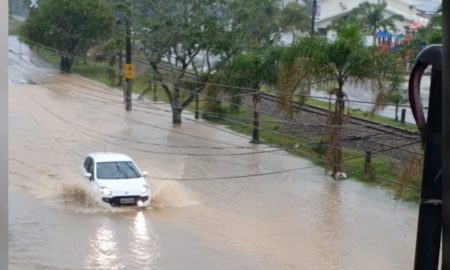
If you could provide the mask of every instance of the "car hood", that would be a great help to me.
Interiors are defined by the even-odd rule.
[[[142,195],[147,196],[149,192],[142,194],[140,190],[143,185],[147,185],[149,187],[147,183],[144,178],[135,178],[131,179],[105,179],[97,180],[99,187],[107,187],[112,192],[112,196],[131,196]]]

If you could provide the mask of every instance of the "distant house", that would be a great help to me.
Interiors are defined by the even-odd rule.
[[[430,17],[435,13],[439,6],[441,1],[437,0],[384,0],[387,4],[385,15],[387,17],[394,15],[401,15],[406,19],[402,22],[397,22],[396,27],[397,29],[402,30],[413,23],[421,25],[425,25]],[[327,27],[336,19],[347,15],[360,4],[364,2],[368,2],[374,4],[380,3],[382,0],[317,0],[317,7],[315,25],[315,31],[323,35],[327,35],[331,40],[336,38],[336,33],[332,31],[328,31]],[[373,36],[368,36],[366,39],[368,44],[372,43]],[[285,3],[294,1],[296,0],[286,0]],[[313,0],[306,0],[305,2],[310,2]]]
[[[412,26],[416,27],[420,27],[427,24],[431,16],[433,16],[440,5],[441,1],[437,0],[317,0],[317,4],[315,26],[315,31],[322,35],[326,35],[331,40],[336,39],[337,35],[335,31],[327,29],[334,19],[336,19],[347,15],[360,4],[366,2],[373,4],[377,4],[385,1],[387,5],[385,15],[386,18],[392,15],[401,15],[406,19],[402,22],[397,22],[396,24],[397,32],[392,34],[398,37],[407,36],[411,33],[405,30]],[[296,2],[310,7],[312,0],[284,0],[279,3],[283,6],[290,2]],[[367,36],[366,41],[367,45],[371,45],[374,37],[380,39],[380,37]],[[386,36],[385,32],[382,37]],[[416,30],[417,28],[411,30]],[[381,31],[385,29],[380,29]]]

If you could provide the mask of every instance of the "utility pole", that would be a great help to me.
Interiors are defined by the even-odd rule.
[[[442,231],[442,270],[450,269],[450,79],[448,75],[450,72],[450,15],[450,1],[446,0],[442,0],[443,22],[443,74],[447,74],[443,78],[443,93],[442,106],[443,110],[442,119],[443,132],[442,136],[443,156],[442,155],[443,162],[442,166],[443,170],[442,184],[443,182],[442,195],[443,200],[442,213],[443,226]]]
[[[126,24],[126,56],[125,75],[126,81],[125,102],[125,107],[126,111],[131,111],[131,101],[132,85],[132,79],[134,79],[134,67],[131,63],[131,42],[130,17],[131,13],[128,9],[127,13]]]
[[[315,30],[315,22],[317,7],[317,0],[313,0],[312,6],[311,19],[311,24],[310,35],[313,36],[314,36]]]

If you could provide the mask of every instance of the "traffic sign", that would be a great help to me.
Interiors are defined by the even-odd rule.
[[[125,64],[125,79],[130,80],[131,80],[135,79],[135,65],[133,64]]]

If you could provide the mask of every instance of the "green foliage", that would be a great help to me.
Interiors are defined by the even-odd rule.
[[[290,68],[299,59],[303,59],[304,67],[303,71],[304,77],[311,78],[318,80],[333,78],[331,82],[326,82],[326,85],[333,87],[339,87],[339,91],[342,91],[342,86],[347,80],[356,83],[362,83],[368,80],[380,78],[382,68],[374,68],[374,64],[378,64],[384,56],[373,50],[364,47],[363,43],[363,39],[357,25],[350,24],[341,27],[341,33],[336,41],[331,43],[324,38],[312,37],[305,38],[286,50],[283,56],[282,64],[284,68]]]
[[[11,17],[8,21],[8,35],[16,35],[20,34],[20,28],[23,24],[23,23],[16,19]]]
[[[47,0],[40,5],[39,8],[32,12],[22,28],[21,34],[24,38],[56,49],[64,53],[71,54],[79,53],[83,54],[94,44],[109,34],[111,27],[111,10],[100,0],[80,0],[76,1],[66,0]]]
[[[228,8],[230,12],[231,24],[231,31],[241,37],[241,50],[250,51],[265,49],[273,45],[279,38],[279,30],[278,19],[280,11],[276,0],[248,0],[244,1],[240,0],[230,0]]]
[[[275,83],[280,54],[280,50],[274,48],[263,51],[257,54],[255,53],[247,53],[236,56],[229,64],[224,67],[225,74],[224,79],[227,82],[235,86],[253,89],[258,89],[264,83],[271,84]]]
[[[332,165],[333,169],[333,176],[341,170],[342,152],[340,128],[344,120],[345,108],[345,96],[344,85],[348,83],[359,84],[371,84],[374,93],[381,93],[389,89],[389,79],[396,79],[398,75],[391,67],[398,66],[391,62],[390,56],[381,53],[375,48],[365,48],[362,35],[358,25],[354,24],[348,24],[341,26],[339,35],[336,41],[330,43],[326,39],[314,37],[309,37],[302,40],[289,49],[287,49],[283,59],[281,70],[290,68],[299,61],[306,67],[301,69],[301,75],[308,79],[323,80],[322,85],[328,86],[329,94],[335,96],[336,100],[333,112],[327,120],[329,125],[335,126],[335,128],[330,128],[326,139],[328,143],[327,158]],[[289,73],[281,73],[280,75],[289,75]],[[279,96],[285,93],[281,90]],[[289,101],[284,103],[289,105]]]
[[[281,12],[280,25],[285,31],[292,32],[293,36],[293,42],[296,38],[295,33],[297,31],[308,31],[310,24],[310,16],[307,9],[303,6],[295,2],[289,2],[284,8]]]
[[[222,66],[221,70],[215,75],[215,82],[225,85],[232,85],[232,87],[220,89],[232,96],[231,102],[233,103],[232,107],[232,111],[238,111],[241,100],[240,94],[250,92],[258,91],[263,84],[274,85],[277,78],[278,66],[281,49],[279,48],[272,48],[256,53],[243,53],[234,57],[230,62]]]
[[[443,22],[442,5],[437,11],[435,15],[432,18],[427,26],[418,30],[418,37],[426,41],[426,43],[431,44],[442,44],[443,36]]]
[[[185,87],[183,82],[188,74],[190,81],[194,75],[199,83],[207,81],[212,73],[220,66],[241,50],[240,41],[243,37],[240,32],[234,31],[229,6],[229,1],[223,0],[161,0],[149,1],[139,0],[134,3],[137,27],[136,35],[142,44],[142,49],[155,74],[155,79],[160,82],[173,108],[182,110],[192,102],[197,94],[203,90],[203,84],[198,83]],[[187,95],[179,94],[184,88],[189,88]],[[173,68],[167,68],[169,61]]]
[[[191,81],[193,75],[198,82],[205,82],[211,79],[214,72],[216,79],[218,71],[236,55],[244,51],[261,50],[270,46],[276,38],[276,32],[278,28],[276,21],[278,9],[275,0],[251,0],[247,1],[233,0],[136,0],[134,4],[137,28],[136,35],[142,46],[142,50],[156,75],[156,79],[160,81],[173,108],[183,109],[193,101],[197,93],[203,91],[202,83],[197,84],[186,98],[181,101],[182,82],[188,73]],[[170,62],[175,68],[167,68],[166,62]]]

